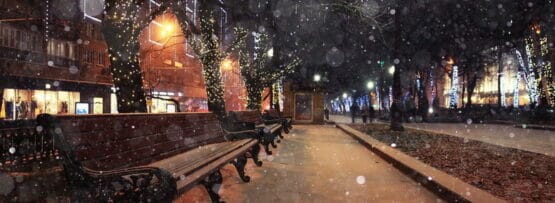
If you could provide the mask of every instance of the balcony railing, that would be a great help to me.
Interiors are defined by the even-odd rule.
[[[11,60],[24,61],[29,63],[42,64],[47,65],[49,61],[53,61],[52,62],[53,67],[60,67],[67,68],[73,66],[79,67],[80,63],[77,61],[62,57],[54,56],[47,55],[43,53],[38,53],[25,50],[22,50],[14,48],[4,47],[0,47],[0,58]]]

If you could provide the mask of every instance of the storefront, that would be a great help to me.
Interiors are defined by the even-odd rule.
[[[110,113],[112,106],[111,91],[110,85],[88,84],[63,81],[14,77],[0,78],[4,81],[2,89],[2,104],[0,110],[0,119],[12,120],[23,119],[34,119],[38,115],[42,113],[55,114],[89,114]]]
[[[21,89],[4,89],[3,97],[4,96],[1,113],[2,117],[12,120],[21,119],[32,119],[36,117],[36,115],[43,113],[54,114],[62,114],[75,113],[75,108],[72,104],[80,101],[80,92],[61,91],[43,90]]]
[[[148,112],[153,113],[173,113],[178,111],[177,104],[173,101],[177,101],[181,112],[208,112],[208,106],[206,98],[199,98],[187,97],[181,92],[177,93],[173,92],[153,91],[154,98],[147,100]]]

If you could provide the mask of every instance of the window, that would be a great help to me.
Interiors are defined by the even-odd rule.
[[[0,32],[2,32],[2,46],[8,47],[6,46],[8,46],[9,36],[8,31],[8,27],[4,26]]]
[[[16,34],[15,30],[11,29],[9,33],[10,33],[9,46],[10,47],[15,48],[16,38]]]
[[[37,48],[37,43],[36,45],[37,37],[34,35],[33,35],[29,38],[31,38],[30,46],[30,50],[33,51],[38,51],[36,50]]]
[[[23,35],[22,35],[20,43],[20,48],[21,50],[25,50],[29,51],[30,35],[26,34],[25,34]]]
[[[93,26],[94,25],[90,23],[86,23],[85,26],[85,35],[90,38],[92,38],[94,30]]]
[[[73,43],[69,42],[68,43],[68,56],[66,56],[70,59],[75,60],[75,45]]]
[[[97,54],[97,64],[102,65],[104,65],[105,57],[104,58],[104,53],[102,52],[96,52]]]
[[[87,55],[86,56],[86,61],[89,63],[93,63],[94,61],[94,52],[90,50],[86,50]]]
[[[15,48],[22,49],[19,47],[21,47],[20,43],[24,40],[22,40],[21,32],[19,30],[15,30],[15,44],[12,46]]]

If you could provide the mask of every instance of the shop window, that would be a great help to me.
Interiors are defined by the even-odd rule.
[[[104,109],[103,108],[103,98],[101,97],[94,97],[93,100],[93,114],[102,114]]]
[[[34,119],[38,115],[42,113],[55,114],[75,114],[75,109],[74,104],[80,101],[80,93],[78,92],[44,90],[6,89],[5,88],[3,96],[3,103],[0,117],[11,120],[20,119]]]

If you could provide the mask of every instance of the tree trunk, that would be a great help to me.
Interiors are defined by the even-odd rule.
[[[469,109],[472,107],[472,96],[474,92],[477,80],[477,76],[475,73],[470,81],[469,80],[468,86],[468,90],[466,108]]]
[[[403,64],[400,57],[401,56],[400,52],[401,34],[399,18],[400,12],[395,13],[395,37],[394,52],[395,60],[399,60],[399,64],[395,64],[395,70],[393,76],[393,83],[392,87],[393,91],[393,99],[391,108],[390,119],[390,128],[395,131],[403,131],[404,129],[402,122],[403,115],[402,114],[401,105],[402,105],[400,100],[402,95],[401,84],[400,78],[401,72],[404,67],[400,64]],[[401,0],[397,0],[397,11],[400,11],[400,7],[399,2]]]
[[[402,122],[403,114],[401,106],[402,104],[401,100],[402,94],[401,82],[400,80],[401,70],[400,63],[396,65],[395,71],[393,77],[393,88],[392,86],[393,94],[393,99],[391,109],[391,121],[390,126],[392,130],[397,131],[403,131],[404,129]]]
[[[205,45],[206,52],[199,57],[203,66],[203,71],[202,71],[205,81],[208,100],[208,109],[218,116],[222,121],[226,117],[224,96],[219,67],[222,57],[219,52],[219,46],[218,39],[216,39],[217,34],[216,29],[218,26],[217,20],[215,18],[214,9],[212,4],[201,1],[199,10],[200,14],[201,22],[200,24],[201,38]]]
[[[420,84],[420,88],[419,86],[417,91],[418,99],[418,110],[420,116],[421,114],[423,121],[427,121],[427,113],[429,106],[428,100],[426,94],[426,90],[425,85],[427,81],[422,78],[422,76],[419,78],[418,79]],[[423,72],[422,71],[420,75],[422,75],[425,73]]]
[[[252,110],[260,110],[261,106],[262,94],[263,88],[262,88],[258,86],[254,86],[250,88],[247,88],[248,99],[247,100],[247,109]]]
[[[134,16],[138,15],[139,6],[125,2],[119,1],[106,5],[105,17],[102,23],[102,32],[108,47],[108,51],[110,55],[110,68],[114,85],[116,88],[116,92],[118,107],[118,112],[122,113],[141,112],[147,112],[147,108],[145,94],[143,87],[143,81],[141,69],[139,65],[139,35],[141,31],[141,26],[137,26],[134,18],[127,18],[121,16]]]

